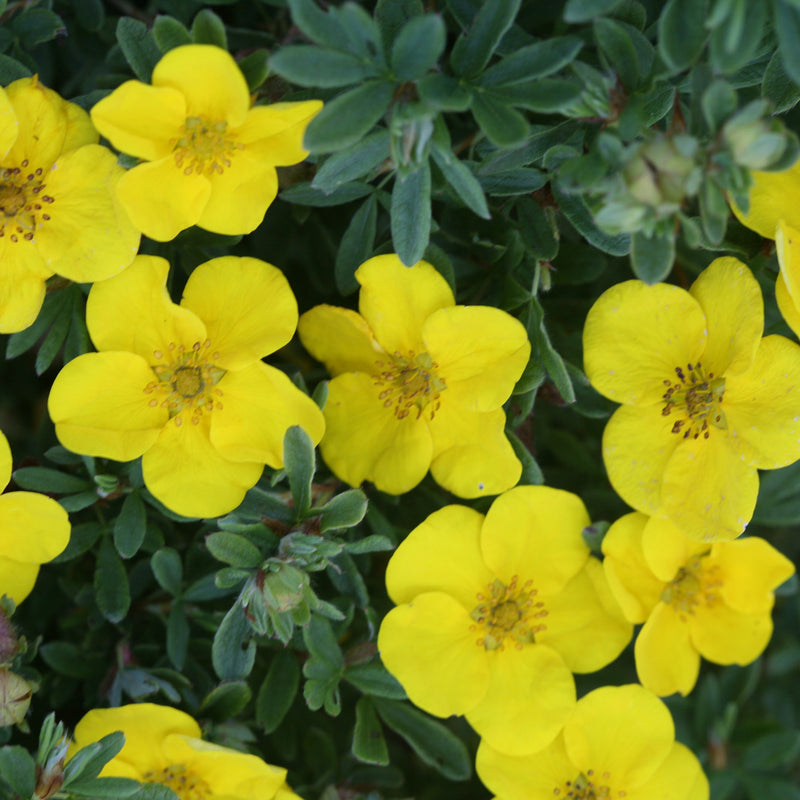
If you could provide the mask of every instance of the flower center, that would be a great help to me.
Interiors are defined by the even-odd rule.
[[[415,407],[417,420],[428,407],[431,420],[440,406],[440,394],[446,387],[446,381],[437,374],[438,365],[426,351],[418,354],[410,350],[407,357],[396,351],[389,362],[376,360],[377,374],[372,376],[376,385],[382,389],[378,396],[387,408],[394,406],[394,414],[400,419],[405,418]]]
[[[553,790],[553,796],[557,798],[564,798],[568,800],[609,800],[613,797],[622,798],[626,797],[626,792],[621,790],[614,793],[608,783],[610,775],[606,771],[598,778],[596,777],[594,771],[590,769],[585,773],[581,773],[575,781],[566,781],[563,787],[558,787]]]
[[[245,146],[226,135],[227,121],[213,121],[200,116],[191,116],[186,118],[181,136],[172,142],[176,166],[182,169],[185,175],[198,174],[211,175],[222,172],[231,166],[231,158],[236,150],[243,150]]]
[[[685,620],[687,615],[694,615],[696,606],[703,605],[711,608],[719,599],[716,592],[723,582],[719,574],[719,566],[705,564],[707,553],[694,556],[682,567],[678,571],[673,579],[663,590],[660,598],[662,602],[672,606],[681,616]]]
[[[705,439],[709,438],[709,425],[721,429],[727,428],[727,422],[721,406],[725,389],[725,379],[704,371],[699,361],[696,365],[687,364],[688,375],[681,367],[674,368],[678,381],[665,380],[666,390],[663,396],[665,405],[662,411],[662,416],[668,416],[674,411],[681,417],[674,422],[672,433],[682,433],[685,439],[691,437],[697,439],[702,434]]]
[[[205,800],[212,796],[212,791],[204,780],[191,772],[187,772],[185,765],[171,765],[161,770],[152,770],[143,774],[143,780],[148,783],[156,783],[164,785],[173,790],[180,800]]]
[[[202,344],[196,341],[189,351],[182,345],[170,342],[167,355],[159,350],[153,351],[156,358],[166,362],[152,367],[157,380],[149,382],[143,391],[148,394],[158,394],[164,397],[160,400],[155,396],[148,402],[151,407],[160,406],[168,408],[170,418],[174,418],[177,426],[181,425],[183,421],[181,414],[184,410],[191,410],[191,424],[198,424],[204,412],[223,408],[220,399],[224,393],[216,386],[226,371],[215,366],[213,360],[219,357],[219,353],[210,353],[211,343],[207,340]]]
[[[476,643],[488,650],[503,649],[506,637],[513,639],[517,648],[521,649],[523,645],[535,641],[535,635],[545,630],[546,626],[539,621],[548,615],[543,602],[536,600],[537,590],[532,587],[532,581],[526,581],[522,586],[518,585],[518,576],[513,576],[508,586],[497,580],[488,585],[487,593],[477,593],[478,604],[469,615],[477,622],[469,628],[482,634]]]
[[[0,238],[7,236],[10,242],[33,241],[36,228],[51,218],[48,212],[42,210],[54,202],[54,198],[42,192],[46,187],[42,180],[43,168],[29,169],[29,162],[25,159],[19,167],[10,167],[0,168]]]

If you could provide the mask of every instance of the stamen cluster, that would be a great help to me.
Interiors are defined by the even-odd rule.
[[[725,389],[725,379],[716,377],[710,371],[707,376],[700,362],[694,365],[687,364],[688,376],[681,367],[674,368],[679,382],[663,381],[667,388],[663,396],[665,405],[662,411],[662,416],[669,416],[673,409],[686,416],[676,421],[672,429],[672,433],[683,433],[683,438],[698,438],[702,434],[705,439],[709,439],[709,424],[720,429],[726,429],[727,423],[721,405]]]
[[[42,192],[46,187],[42,179],[43,168],[29,169],[29,163],[26,158],[19,167],[4,167],[0,173],[0,239],[7,234],[10,242],[17,242],[21,239],[32,242],[36,230],[42,223],[50,220],[50,215],[42,209],[54,202],[54,198]]]
[[[478,624],[471,626],[471,630],[480,630],[483,635],[475,642],[487,650],[504,649],[504,640],[508,637],[513,639],[517,648],[521,648],[524,644],[534,642],[536,634],[546,630],[546,624],[535,621],[545,618],[548,614],[543,602],[536,600],[537,590],[532,587],[532,581],[527,580],[520,587],[518,576],[514,575],[507,586],[497,579],[488,585],[487,594],[479,593],[475,596],[479,602],[470,615]]]
[[[715,564],[709,565],[705,564],[708,553],[693,556],[686,564],[679,569],[674,579],[666,586],[661,595],[661,600],[671,606],[681,614],[681,618],[685,621],[687,615],[694,615],[696,608],[701,605],[710,608],[718,601],[719,597],[716,592],[723,584],[719,566]]]
[[[144,773],[143,778],[146,783],[162,784],[175,792],[179,800],[205,800],[213,795],[207,783],[201,778],[188,771],[184,765],[178,764],[169,766],[161,770],[152,770]]]
[[[173,142],[174,159],[177,167],[182,168],[185,175],[197,174],[210,176],[223,173],[225,168],[230,168],[232,155],[238,150],[243,150],[245,146],[226,135],[227,122],[223,120],[212,121],[202,116],[189,116],[185,121],[182,135]]]
[[[418,354],[411,350],[405,355],[395,351],[389,362],[380,360],[375,362],[378,372],[372,377],[377,386],[382,388],[379,397],[387,408],[394,406],[394,414],[399,420],[407,417],[412,409],[416,408],[416,419],[420,418],[423,412],[429,413],[431,421],[440,406],[440,394],[447,388],[445,380],[437,374],[438,365],[426,351]]]

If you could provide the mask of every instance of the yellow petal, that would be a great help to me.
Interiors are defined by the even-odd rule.
[[[210,415],[210,440],[221,456],[232,461],[265,463],[276,469],[283,467],[283,438],[288,428],[295,425],[302,427],[311,438],[314,445],[318,444],[324,432],[324,421],[322,413],[312,399],[299,390],[283,372],[258,361],[245,369],[227,372],[218,384],[220,407],[215,406]]]
[[[483,562],[480,547],[480,535],[484,517],[476,511],[461,505],[449,505],[432,513],[405,538],[390,559],[385,577],[388,594],[396,604],[408,603],[423,592],[442,592],[458,600],[468,613],[480,603],[476,595],[485,591],[495,577]]]
[[[485,694],[489,678],[489,670],[486,651],[476,640],[477,636],[470,628],[475,626],[469,615],[455,599],[442,592],[429,592],[417,596],[411,603],[394,608],[384,618],[379,632],[378,645],[382,660],[386,667],[400,682],[413,703],[428,712],[441,717],[465,713],[474,708]]]
[[[37,317],[45,297],[45,280],[52,274],[47,268],[34,243],[25,241],[11,242],[6,236],[0,239],[0,262],[3,266],[0,275],[0,333],[11,333],[23,330],[31,325]]]
[[[635,789],[651,777],[669,754],[674,741],[674,727],[670,713],[664,703],[643,687],[634,684],[616,687],[606,686],[595,690],[580,699],[564,730],[566,749],[571,760],[584,775],[591,769],[596,774],[609,773],[609,785]]]
[[[486,693],[476,707],[465,715],[472,726],[491,747],[510,755],[522,755],[541,750],[554,740],[575,708],[575,687],[572,675],[558,654],[545,645],[530,644],[519,647],[507,647],[488,652],[490,675]]]
[[[262,164],[245,153],[238,153],[230,158],[230,166],[225,166],[221,173],[215,172],[210,175],[211,190],[208,200],[196,224],[201,228],[220,234],[233,235],[250,233],[261,224],[268,208],[277,196],[278,180],[274,167]]]
[[[775,238],[776,226],[781,219],[785,220],[790,226],[800,229],[800,162],[789,169],[781,172],[750,172],[753,180],[749,195],[749,212],[745,215],[732,203],[733,211],[743,224],[769,239]]]
[[[210,196],[211,184],[206,176],[195,173],[187,175],[175,163],[171,156],[157,161],[140,164],[129,170],[119,181],[117,188],[118,197],[134,226],[147,236],[158,241],[169,241],[183,230],[196,224],[201,216]]]
[[[689,629],[692,643],[704,658],[715,663],[724,665],[733,664],[745,665],[759,657],[766,647],[771,637],[773,628],[769,611],[764,613],[746,614],[730,608],[720,600],[709,605],[698,607],[689,621]]]
[[[612,524],[602,541],[603,567],[609,587],[625,616],[630,622],[639,623],[644,622],[659,599],[665,583],[656,577],[650,569],[645,558],[642,546],[642,532],[650,518],[640,513],[632,513],[624,516]]]
[[[568,781],[573,782],[577,776],[577,770],[568,757],[564,745],[563,736],[559,734],[547,747],[534,753],[521,756],[512,756],[494,749],[484,740],[480,742],[476,758],[476,770],[483,784],[501,800],[552,800],[560,797],[554,793],[563,790]]]
[[[664,472],[682,438],[672,432],[673,420],[662,415],[659,406],[642,407],[622,406],[612,416],[606,426],[603,436],[603,457],[610,482],[621,498],[635,509],[650,514],[656,513],[661,503],[661,485]]]
[[[135,354],[125,352],[85,353],[70,361],[56,377],[49,395],[48,408],[61,444],[74,452],[126,461],[132,460],[143,454],[157,439],[168,418],[168,411],[160,406],[150,407],[150,395],[145,393],[145,387],[155,376],[145,361]]]
[[[298,318],[296,300],[287,280],[279,269],[259,259],[247,257],[224,256],[202,263],[192,273],[185,287],[181,305],[195,313],[204,322],[214,353],[214,363],[225,369],[238,370],[257,361],[288,343],[295,332]]]
[[[598,391],[616,402],[639,404],[663,404],[664,380],[674,379],[676,369],[698,361],[706,345],[705,319],[699,304],[682,288],[665,284],[647,285],[640,281],[626,281],[610,288],[594,303],[586,319],[583,336],[584,366],[587,377]]]
[[[401,494],[410,490],[420,482],[430,467],[433,449],[431,435],[424,419],[418,419],[412,414],[400,419],[395,416],[393,409],[384,407],[370,376],[362,373],[345,373],[331,380],[324,412],[326,433],[321,443],[322,456],[334,473],[352,486],[358,486],[365,480],[370,480],[382,491],[392,494]]]
[[[800,336],[800,310],[789,293],[783,273],[780,272],[776,281],[775,292],[778,307],[784,319],[796,336]]]
[[[0,555],[0,597],[7,594],[17,606],[30,594],[33,589],[39,572],[39,564],[23,563]]]
[[[741,373],[748,369],[753,360],[763,332],[764,322],[763,302],[760,287],[749,269],[738,259],[731,257],[716,258],[700,275],[691,286],[690,293],[700,305],[706,318],[708,336],[705,350],[702,355],[702,365],[706,372],[719,376]]]
[[[650,779],[638,788],[626,793],[626,800],[654,800],[654,798],[680,798],[680,800],[708,800],[710,791],[708,781],[698,760],[693,752],[679,742],[675,742],[667,756]]]
[[[425,321],[434,311],[454,305],[454,297],[448,284],[432,265],[422,261],[411,267],[405,267],[395,254],[373,257],[360,266],[355,274],[362,288],[359,297],[359,311],[367,322],[381,346],[390,354],[399,353],[405,356],[411,351],[418,354],[424,351],[422,328]]]
[[[749,614],[771,612],[774,600],[773,591],[795,573],[794,564],[765,540],[757,537],[748,537],[734,541],[715,543],[708,559],[708,565],[718,565],[722,582],[719,593],[726,605],[737,611]]]
[[[129,268],[113,279],[93,284],[87,301],[86,318],[90,335],[98,350],[129,351],[138,355],[149,364],[163,364],[180,345],[190,351],[195,342],[204,343],[207,337],[206,327],[194,313],[173,303],[165,286],[170,265],[165,259],[154,256],[137,256]]]
[[[785,337],[774,335],[763,338],[751,368],[745,373],[727,378],[723,405],[730,434],[746,442],[748,455],[753,465],[762,469],[773,469],[789,465],[800,458],[800,347]]]
[[[590,521],[584,505],[575,494],[545,486],[518,486],[504,493],[495,500],[486,515],[481,538],[481,547],[487,566],[507,585],[515,574],[523,581],[532,580],[536,589],[544,595],[551,595],[559,591],[585,564],[589,557],[589,549],[582,538],[582,530]]]
[[[689,537],[669,519],[652,517],[647,520],[641,535],[641,546],[645,562],[649,571],[660,581],[666,583],[671,581],[693,556],[708,553],[709,544]]]
[[[572,672],[579,673],[594,672],[615,660],[632,638],[632,626],[622,618],[620,612],[610,613],[604,605],[601,597],[604,582],[602,567],[598,559],[590,558],[585,567],[558,592],[552,595],[538,594],[537,598],[544,602],[547,616],[543,621],[546,630],[536,634],[536,641],[550,647],[558,653]]]
[[[752,517],[758,493],[758,474],[731,445],[725,431],[713,429],[709,439],[683,439],[671,458],[664,473],[662,488],[663,512],[688,536],[705,542],[732,539],[740,535]]]
[[[482,306],[454,306],[435,311],[424,322],[422,333],[426,348],[434,362],[438,365],[438,373],[447,383],[447,391],[463,408],[477,412],[497,409],[507,400],[527,364],[530,353],[530,346],[525,328],[519,321],[500,309]]]
[[[35,235],[35,241],[48,268],[54,272],[77,282],[91,282],[109,278],[122,272],[132,261],[139,247],[140,235],[117,200],[115,193],[117,184],[124,174],[110,151],[98,145],[88,145],[61,155],[47,176],[47,190],[54,199],[48,209],[51,219],[39,222]]]
[[[218,452],[209,439],[209,414],[201,416],[197,424],[192,424],[188,412],[182,412],[163,427],[158,439],[142,457],[142,467],[145,484],[151,493],[171,510],[184,516],[209,518],[221,516],[235,509],[241,502],[246,492],[256,484],[263,471],[263,463],[237,462],[226,459]]]
[[[776,249],[781,275],[784,279],[786,288],[795,305],[800,301],[800,232],[789,225],[783,220],[779,220],[776,230],[775,239]]]
[[[381,371],[375,361],[386,360],[386,354],[377,343],[371,330],[365,320],[354,311],[325,304],[317,306],[300,316],[298,327],[298,333],[304,346],[315,359],[324,363],[329,373],[333,376],[346,372],[364,372],[371,375]]]
[[[121,152],[149,161],[159,160],[170,155],[177,140],[180,136],[187,116],[185,99],[179,91],[168,87],[156,87],[132,80],[122,84],[109,95],[94,105],[91,111],[91,118],[100,133],[110,141],[115,148]]]
[[[15,141],[18,135],[19,125],[16,114],[7,93],[4,89],[0,89],[0,160],[4,160]]]
[[[322,102],[317,100],[277,103],[266,106],[256,106],[250,110],[243,125],[236,132],[237,140],[244,145],[247,153],[269,165],[278,166],[287,166],[296,164],[304,160],[309,153],[301,146],[306,127],[322,108]]]
[[[54,499],[38,493],[17,491],[4,494],[0,498],[0,556],[8,557],[20,562],[40,564],[50,561],[63,551],[69,542],[70,534],[70,525],[67,513]]]
[[[700,655],[690,639],[688,618],[664,603],[658,603],[638,634],[634,650],[637,674],[642,685],[660,696],[666,696],[679,692],[684,696],[690,693],[696,682],[700,664]]]
[[[244,121],[250,106],[250,99],[247,84],[237,64],[227,51],[215,46],[200,44],[190,44],[175,48],[167,52],[154,68],[151,83],[157,87],[170,87],[180,92],[185,98],[187,116],[199,116],[211,121],[224,121],[232,127],[240,126]]]
[[[520,478],[522,466],[505,434],[506,417],[502,408],[484,412],[471,411],[461,407],[445,396],[439,409],[428,425],[433,439],[433,460],[431,466],[431,474],[440,485],[460,497],[471,498],[497,494],[515,485]]]
[[[2,492],[11,480],[12,469],[13,461],[11,451],[6,437],[0,430],[0,492]]]

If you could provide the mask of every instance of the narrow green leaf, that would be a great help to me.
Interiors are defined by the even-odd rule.
[[[343,655],[332,629],[331,624],[327,620],[315,615],[311,617],[309,624],[303,630],[303,639],[310,654],[333,670],[341,671],[344,664]]]
[[[775,769],[794,761],[800,754],[800,731],[780,731],[760,737],[744,751],[743,765],[745,769]]]
[[[478,179],[484,191],[489,195],[495,197],[529,194],[539,190],[548,182],[548,175],[540,170],[529,168],[518,168],[505,173],[479,174]]]
[[[6,782],[13,792],[23,798],[31,797],[35,787],[35,764],[28,751],[17,745],[7,745],[0,748],[0,777]]]
[[[472,99],[470,91],[460,82],[451,76],[441,73],[430,73],[417,82],[417,90],[421,99],[428,105],[434,108],[446,111],[464,111],[470,106]]]
[[[124,734],[119,730],[103,737],[98,741],[90,744],[80,749],[70,758],[65,767],[63,788],[69,787],[73,782],[90,780],[97,777],[105,765],[120,752],[125,742]]]
[[[509,147],[520,143],[528,136],[530,129],[523,115],[519,112],[495,100],[484,91],[473,91],[471,109],[479,126],[492,143],[500,147]]]
[[[521,4],[521,0],[484,0],[468,29],[460,35],[451,52],[450,62],[454,72],[458,75],[469,78],[477,75],[485,68],[501,39],[513,23]]]
[[[102,0],[84,0],[74,6],[74,10],[76,18],[80,25],[87,30],[92,32],[99,31],[102,27],[105,20],[105,11]]]
[[[221,722],[232,718],[242,711],[250,700],[252,693],[247,682],[241,680],[222,683],[208,693],[201,703],[199,711],[208,716],[214,721]]]
[[[269,58],[269,68],[296,85],[329,88],[347,86],[377,75],[375,66],[348,53],[324,49],[311,45],[298,45],[280,49]]]
[[[257,547],[245,537],[235,533],[225,532],[215,532],[205,536],[205,543],[210,553],[218,560],[237,568],[247,569],[259,567],[264,559]]]
[[[182,591],[183,570],[180,557],[176,550],[166,547],[158,550],[152,555],[150,561],[152,571],[160,586],[175,597],[180,596]]]
[[[360,489],[351,489],[335,496],[326,504],[317,510],[320,517],[320,534],[330,530],[339,530],[355,526],[364,518],[367,508],[367,498]]]
[[[384,129],[371,134],[355,144],[328,157],[319,168],[311,184],[313,188],[323,192],[331,192],[342,185],[366,175],[390,156],[389,144],[390,138],[389,131]]]
[[[623,1],[621,0],[567,0],[563,16],[565,22],[572,23],[577,23],[586,22],[596,17],[610,13]]]
[[[236,680],[245,678],[251,671],[255,662],[256,646],[251,637],[251,630],[241,606],[237,601],[226,614],[215,634],[212,646],[212,664],[217,675],[223,680]]]
[[[525,485],[540,485],[544,483],[544,475],[535,458],[531,452],[512,430],[506,430],[506,435],[515,453],[519,459],[522,465],[522,473],[520,477],[520,484]]]
[[[288,478],[296,512],[298,518],[302,518],[309,510],[311,503],[311,485],[316,467],[315,452],[314,444],[308,434],[299,426],[291,426],[284,435],[283,448],[283,457],[284,467]]]
[[[141,81],[149,84],[154,66],[160,59],[162,54],[151,32],[143,22],[129,17],[120,17],[116,27],[116,38],[123,53],[135,76]]]
[[[708,86],[701,98],[701,107],[710,131],[716,132],[737,107],[737,96],[735,91],[728,82],[718,78]]]
[[[774,109],[773,113],[780,114],[793,108],[800,100],[800,88],[788,75],[783,65],[783,61],[780,53],[776,52],[772,57],[765,71],[761,88],[761,96],[772,102]]]
[[[480,85],[486,87],[511,84],[544,77],[558,71],[571,62],[583,46],[583,40],[573,36],[564,36],[547,39],[521,48],[515,51],[485,71],[480,78]]]
[[[553,113],[560,112],[568,108],[579,99],[581,92],[581,87],[574,82],[561,79],[543,78],[511,85],[494,88],[483,96],[507,106],[516,106],[540,113]]]
[[[72,319],[72,306],[68,299],[60,308],[48,332],[39,347],[35,361],[35,370],[37,375],[42,375],[50,366],[64,344]]]
[[[304,146],[313,153],[325,153],[343,149],[360,140],[384,114],[393,96],[394,84],[387,81],[378,80],[367,82],[337,97],[325,105],[323,109],[311,122],[306,130],[304,141]]]
[[[670,274],[675,258],[675,240],[672,234],[648,237],[640,231],[632,235],[630,258],[634,274],[641,280],[649,284],[657,283],[664,280]]]
[[[269,75],[269,64],[268,66],[269,52],[265,49],[259,49],[250,53],[239,61],[238,65],[247,82],[249,90],[253,92],[261,86]]]
[[[15,483],[22,489],[33,491],[58,494],[80,492],[92,488],[91,482],[83,478],[63,473],[56,470],[42,467],[23,467],[14,471],[13,476]]]
[[[258,692],[255,707],[256,720],[266,734],[273,733],[284,719],[295,699],[299,685],[300,675],[300,669],[297,659],[291,651],[283,650],[276,653],[273,658],[268,672]]]
[[[190,632],[190,628],[182,601],[177,599],[171,608],[167,621],[167,632],[166,645],[167,655],[171,662],[178,671],[182,670],[187,656]]]
[[[281,199],[290,203],[314,207],[328,207],[342,205],[364,197],[375,191],[372,187],[364,183],[350,182],[342,184],[330,192],[323,192],[312,187],[311,183],[305,182],[290,187],[279,194]]]
[[[352,684],[364,694],[398,700],[406,699],[406,694],[401,684],[386,669],[380,661],[348,667],[344,674],[344,679]]]
[[[216,46],[227,51],[228,47],[225,26],[221,18],[210,9],[203,9],[198,12],[194,18],[191,31],[192,39],[195,44],[207,44]]]
[[[21,78],[30,77],[33,73],[31,69],[16,59],[5,54],[0,54],[0,84],[6,86],[12,82]]]
[[[424,10],[422,0],[378,0],[375,9],[374,15],[383,39],[385,49],[389,51],[398,33],[410,19],[422,15]]]
[[[73,559],[89,550],[95,543],[104,529],[104,525],[98,522],[90,522],[72,526],[69,542],[65,550],[48,563],[63,563]],[[93,492],[95,501],[98,497]]]
[[[544,323],[544,310],[535,296],[530,296],[528,310],[528,319],[526,325],[531,343],[531,363],[540,363],[566,403],[572,403],[576,400],[570,377],[563,360],[552,345]]]
[[[356,720],[351,751],[359,761],[372,764],[387,765],[389,761],[388,750],[381,725],[371,700],[367,697],[361,697],[356,704]]]
[[[342,49],[342,45],[347,39],[346,31],[337,17],[329,12],[323,12],[313,0],[288,0],[288,5],[291,11],[292,19],[295,25],[312,41],[334,49]]]
[[[665,63],[675,71],[679,71],[685,69],[695,62],[704,46],[708,35],[705,23],[708,12],[708,0],[668,0],[658,21],[658,49]]]
[[[431,152],[434,161],[441,171],[448,183],[466,206],[479,216],[485,219],[489,219],[491,215],[480,183],[467,166],[452,153],[449,149],[445,150],[434,145]]]
[[[444,49],[446,41],[446,28],[441,16],[434,14],[413,17],[403,26],[394,42],[391,53],[391,67],[396,78],[401,81],[413,81],[419,79],[435,66]]]
[[[106,538],[101,544],[97,557],[96,567],[94,575],[94,590],[96,603],[103,616],[113,623],[119,622],[126,616],[130,606],[130,593],[127,574],[124,566],[115,548],[110,539]]]
[[[556,184],[552,184],[553,191],[562,213],[584,238],[597,248],[611,255],[620,256],[628,254],[631,246],[631,237],[626,234],[609,235],[600,230],[593,221],[591,213],[580,196],[564,192]]]
[[[357,292],[359,285],[354,274],[357,268],[372,255],[376,233],[377,219],[377,200],[376,195],[372,193],[354,214],[342,237],[335,261],[334,272],[337,288],[341,294],[345,296]]]
[[[40,44],[50,41],[60,35],[64,35],[68,32],[64,21],[53,11],[42,6],[34,7],[22,7],[21,12],[12,17],[10,21],[10,26],[14,34],[18,38],[20,47],[27,51]]]
[[[529,198],[521,198],[515,205],[521,233],[526,244],[538,259],[549,261],[557,255],[559,247],[557,232],[553,219],[552,209],[546,209],[533,199]]]
[[[594,21],[593,30],[599,49],[611,67],[618,75],[623,85],[630,90],[635,89],[648,74],[653,64],[654,54],[652,46],[642,34],[633,27],[612,19],[600,18]],[[639,42],[639,48],[634,41],[634,37],[644,40],[644,45]]]
[[[145,536],[147,524],[146,509],[138,493],[133,492],[125,498],[119,515],[115,521],[113,530],[114,542],[118,552],[124,558],[129,558],[136,554],[141,546]]]
[[[169,15],[157,15],[153,23],[152,31],[155,42],[163,54],[176,47],[192,43],[192,37],[189,31],[180,21]]]
[[[124,800],[131,797],[139,791],[140,785],[138,781],[129,778],[113,777],[98,777],[87,781],[83,780],[71,783],[69,787],[70,795],[81,797],[114,800]]]
[[[405,176],[396,175],[392,194],[390,215],[393,246],[397,254],[406,266],[412,266],[420,260],[428,244],[430,234],[431,214],[430,206],[431,186],[430,166],[426,162]]]
[[[736,3],[734,17],[712,31],[709,44],[710,62],[715,72],[730,75],[749,64],[758,54],[768,21],[768,12],[765,0],[740,0]]]

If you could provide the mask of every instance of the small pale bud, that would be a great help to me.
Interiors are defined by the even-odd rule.
[[[24,719],[31,701],[32,688],[24,679],[7,669],[3,668],[0,671],[0,728],[21,723]]]

